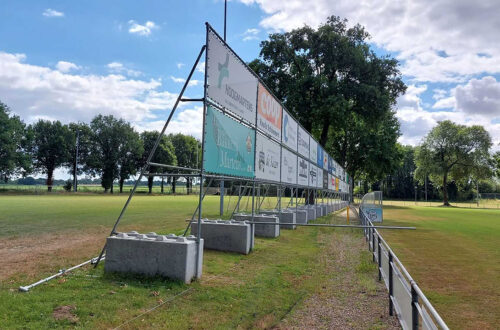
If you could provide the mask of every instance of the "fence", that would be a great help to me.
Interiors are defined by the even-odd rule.
[[[379,233],[375,228],[364,228],[364,235],[369,245],[369,249],[373,255],[373,261],[378,263],[378,271],[379,280],[383,280],[389,292],[389,311],[390,315],[396,314],[403,329],[448,329],[448,327],[428,300],[400,261]],[[373,226],[373,224],[361,208],[359,214],[362,225]]]

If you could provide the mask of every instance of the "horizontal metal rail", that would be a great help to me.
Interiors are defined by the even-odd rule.
[[[404,318],[403,314],[397,311],[397,315],[404,330],[405,328],[418,329],[420,317],[427,327],[431,321],[432,328],[449,329],[446,324],[429,301],[396,255],[377,230],[381,226],[374,226],[361,209],[358,214],[361,222],[365,227],[365,236],[373,255],[373,260],[378,262],[379,274],[379,280],[383,275],[386,280],[389,291],[389,308],[391,316],[395,302],[399,306],[402,302],[398,301],[396,296],[393,292],[393,284],[395,280],[400,282],[407,291],[406,293],[411,297],[410,307],[412,312],[410,320]],[[385,274],[384,267],[382,263],[382,253],[384,257],[387,252],[389,274]],[[431,315],[432,319],[425,315],[422,307]],[[381,251],[382,247],[386,252]]]
[[[53,279],[63,275],[71,271],[86,265],[89,264],[93,264],[97,261],[98,257],[95,257],[75,266],[71,267],[67,269],[62,269],[57,273],[41,280],[30,285],[25,286],[21,286],[19,287],[19,291],[23,292],[27,292],[32,288],[49,281]],[[103,255],[100,260],[104,260],[105,259],[105,255]]]
[[[410,230],[414,230],[417,228],[413,227],[391,226],[380,226],[358,225],[352,225],[330,224],[309,224],[282,222],[279,223],[271,222],[244,221],[247,223],[251,224],[268,225],[292,225],[308,227],[328,227],[351,228],[372,228],[387,229]]]
[[[195,168],[190,168],[178,166],[171,165],[158,163],[151,162],[149,163],[150,167],[156,167],[169,168],[181,170],[192,171],[200,172],[200,170]]]

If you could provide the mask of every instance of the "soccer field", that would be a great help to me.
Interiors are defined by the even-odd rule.
[[[256,249],[248,256],[204,250],[203,278],[189,285],[157,278],[145,278],[104,274],[102,264],[96,269],[86,267],[33,289],[27,293],[18,293],[17,288],[54,273],[58,270],[81,262],[97,255],[125,201],[126,196],[78,195],[7,196],[0,195],[0,257],[3,262],[0,272],[0,321],[3,328],[56,328],[72,326],[84,328],[114,328],[121,325],[125,328],[268,328],[281,324],[301,327],[304,317],[294,317],[295,313],[308,316],[319,308],[312,303],[327,307],[319,319],[324,324],[331,324],[332,320],[360,328],[391,328],[398,322],[387,315],[386,290],[376,280],[376,272],[359,230],[337,230],[329,228],[302,228],[292,231],[283,231],[277,239],[256,239]],[[159,233],[182,233],[196,206],[198,196],[135,196],[119,230],[155,231]],[[207,195],[203,215],[212,218],[217,216],[219,209],[219,197]],[[345,219],[338,216],[329,216],[316,221],[345,223]],[[265,208],[272,207],[275,201],[270,199]],[[364,305],[361,312],[356,308],[360,304]],[[248,204],[243,200],[242,209]]]
[[[384,206],[384,225],[394,225],[415,226],[417,231],[383,231],[382,234],[448,325],[453,329],[496,329],[500,323],[500,210],[430,207],[402,206]]]

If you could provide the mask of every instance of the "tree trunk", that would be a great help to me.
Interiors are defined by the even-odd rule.
[[[114,189],[113,185],[114,187],[114,183],[112,180],[110,188],[110,194],[113,194],[114,193]]]
[[[152,194],[152,190],[154,177],[153,176],[149,176],[148,179],[148,186],[149,194]]]
[[[120,193],[123,193],[123,190],[124,178],[120,178],[119,185],[119,189]]]
[[[47,174],[47,178],[46,182],[47,186],[47,191],[50,192],[52,191],[53,179],[53,169],[48,169]]]
[[[448,199],[447,184],[447,173],[445,173],[443,177],[443,205],[446,206],[450,206]]]
[[[176,180],[177,180],[174,176],[172,179],[172,193],[175,194],[176,192]]]
[[[320,138],[320,144],[323,146],[325,146],[327,141],[328,136],[328,132],[330,125],[330,121],[328,117],[323,120],[322,130]]]
[[[162,175],[161,182],[161,194],[165,193],[164,192],[164,178]]]

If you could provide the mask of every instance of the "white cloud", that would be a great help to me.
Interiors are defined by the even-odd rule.
[[[448,91],[444,89],[437,88],[433,90],[434,94],[433,95],[433,99],[438,100],[445,98],[448,93]]]
[[[186,79],[172,76],[170,76],[170,78],[173,82],[178,83],[185,83]],[[191,79],[188,84],[188,86],[197,86],[201,84],[201,80]]]
[[[465,85],[460,85],[456,87],[454,92],[456,101],[456,106],[457,110],[470,114],[480,114],[490,118],[500,118],[500,83],[493,77],[487,76],[480,79],[472,79]]]
[[[72,70],[79,70],[80,68],[79,66],[73,63],[64,61],[59,61],[56,65],[57,70],[63,73],[66,73]]]
[[[48,17],[64,17],[64,13],[59,11],[57,11],[53,9],[47,8],[42,14],[43,16]]]
[[[243,41],[257,40],[259,39],[258,34],[260,31],[259,29],[253,28],[249,28],[251,29],[247,29],[242,35],[243,37]]]
[[[140,122],[155,119],[158,114],[152,111],[170,109],[177,98],[176,94],[161,90],[161,82],[155,79],[145,80],[130,79],[120,74],[98,75],[86,75],[68,74],[42,66],[27,64],[25,55],[0,52],[0,93],[2,102],[8,104],[14,112],[21,116],[26,122],[32,122],[39,118],[46,118],[57,119],[63,122],[76,121],[90,121],[96,114],[110,114],[134,122]]]
[[[205,72],[205,61],[201,62],[199,62],[196,68],[197,71],[204,74]]]
[[[126,68],[122,63],[118,62],[112,62],[107,64],[107,68],[108,68],[110,72],[121,74],[125,74],[132,77],[139,77],[143,73],[139,71]]]
[[[466,0],[424,0],[402,1],[370,0],[341,0],[337,1],[323,0],[310,1],[306,0],[280,1],[266,0],[239,0],[249,5],[256,4],[266,13],[259,25],[270,31],[281,30],[287,31],[305,24],[315,27],[326,21],[327,16],[336,15],[349,19],[349,25],[358,23],[366,27],[372,37],[371,41],[379,46],[397,54],[398,58],[404,62],[403,73],[416,81],[425,82],[464,82],[474,75],[485,73],[500,73],[500,43],[498,43],[498,32],[500,28],[500,21],[495,13],[500,12],[500,0],[484,0],[477,2]]]
[[[176,64],[177,68],[180,69],[185,66],[185,64],[180,62]]]
[[[160,28],[152,21],[147,21],[142,25],[138,23],[133,20],[129,20],[129,33],[134,34],[136,34],[142,36],[149,36],[152,32],[154,30]]]

